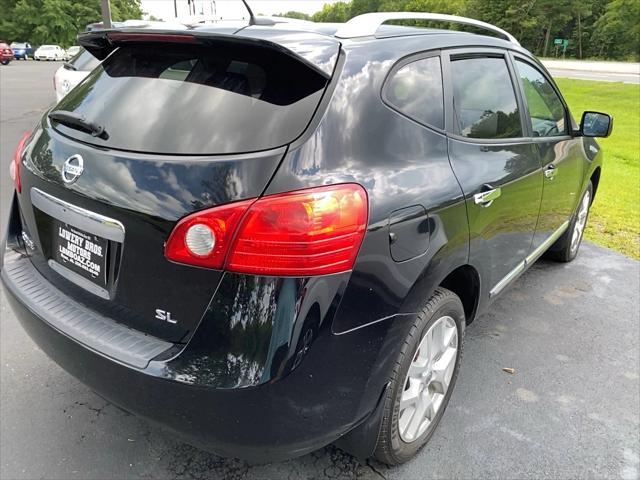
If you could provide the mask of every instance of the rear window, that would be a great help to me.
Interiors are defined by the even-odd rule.
[[[67,135],[83,141],[113,148],[151,153],[192,154],[240,153],[275,148],[289,143],[303,132],[317,107],[327,82],[325,77],[297,59],[271,49],[257,46],[249,47],[226,42],[204,46],[166,44],[158,45],[130,45],[118,48],[76,88],[59,103],[56,109],[75,112],[104,127],[108,135],[105,140],[54,122],[55,128]]]
[[[90,53],[83,48],[81,48],[79,52],[67,63],[71,65],[78,71],[90,71],[94,69],[100,62]]]

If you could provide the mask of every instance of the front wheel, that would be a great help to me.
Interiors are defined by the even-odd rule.
[[[443,288],[438,288],[419,313],[404,342],[394,368],[385,400],[383,418],[374,455],[380,461],[389,465],[400,464],[412,458],[430,439],[442,417],[451,395],[458,373],[461,357],[465,323],[465,316],[463,307],[459,297],[452,292]]]
[[[590,181],[582,197],[566,231],[549,250],[548,256],[554,260],[565,263],[574,260],[578,253],[583,237],[593,196],[593,187]]]
[[[1,61],[0,62],[3,65],[7,65],[11,62],[8,60],[3,60]]]

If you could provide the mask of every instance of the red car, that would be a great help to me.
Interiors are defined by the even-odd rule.
[[[2,41],[0,41],[0,63],[3,65],[7,65],[14,58],[14,54],[12,50],[8,44]]]

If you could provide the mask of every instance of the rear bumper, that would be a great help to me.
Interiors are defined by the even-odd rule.
[[[28,256],[18,256],[14,250],[6,249],[3,256],[1,277],[9,303],[23,327],[42,350],[65,370],[109,401],[174,433],[178,438],[217,454],[257,462],[279,461],[305,454],[335,441],[366,420],[374,410],[380,396],[380,386],[369,388],[374,340],[382,332],[364,328],[359,335],[335,335],[330,332],[320,335],[301,363],[285,376],[254,386],[242,388],[215,388],[216,372],[209,371],[208,359],[185,349],[178,355],[165,361],[155,359],[142,368],[121,362],[82,343],[46,320],[39,305],[30,299],[25,300],[24,290],[30,290],[31,286],[19,286],[7,275],[13,261],[31,262]],[[362,362],[355,358],[354,352],[362,352]]]
[[[147,372],[121,365],[87,349],[42,321],[10,291],[6,289],[9,302],[21,324],[42,350],[58,364],[103,397],[126,410],[169,429],[179,438],[220,455],[258,462],[278,461],[305,454],[332,442],[341,436],[349,427],[322,426],[323,414],[312,418],[304,414],[304,408],[298,408],[294,396],[283,396],[281,389],[268,386],[252,389],[241,389],[225,391],[195,387],[155,376]],[[323,410],[328,406],[318,402],[318,407]],[[290,393],[302,394],[302,390]]]

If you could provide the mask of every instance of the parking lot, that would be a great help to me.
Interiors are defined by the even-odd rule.
[[[143,478],[211,479],[218,478],[360,478],[415,479],[438,478],[640,478],[640,262],[591,244],[584,244],[577,260],[569,265],[540,260],[496,302],[489,313],[476,320],[467,330],[462,369],[446,415],[429,445],[411,462],[392,469],[371,461],[363,464],[332,446],[293,461],[268,465],[250,465],[238,460],[220,458],[179,442],[173,436],[115,408],[66,373],[40,351],[21,328],[2,295],[0,331],[0,477],[4,479],[32,478],[89,479]],[[7,171],[12,152],[23,131],[31,129],[44,110],[54,101],[52,74],[61,64],[30,61],[0,66],[0,217],[4,228],[13,187]],[[505,366],[516,370],[513,374],[503,372]]]

